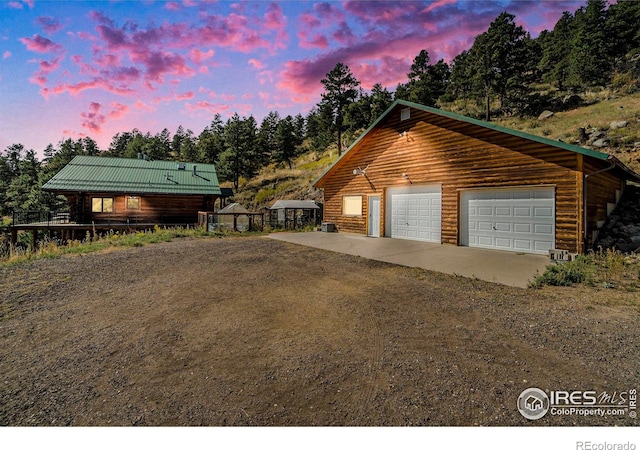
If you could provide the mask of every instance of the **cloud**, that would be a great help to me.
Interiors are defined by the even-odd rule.
[[[289,40],[288,34],[286,30],[287,23],[287,19],[279,5],[276,3],[271,3],[267,8],[264,18],[264,26],[265,30],[270,30],[275,32],[276,34],[274,38],[273,49],[285,49]]]
[[[321,49],[320,53],[308,58],[285,62],[280,72],[277,87],[292,94],[300,100],[313,96],[318,96],[322,90],[320,80],[339,63],[347,64],[364,89],[370,89],[376,82],[386,86],[393,86],[405,81],[413,59],[423,48],[428,51],[433,62],[443,59],[449,61],[463,50],[470,47],[475,36],[486,30],[490,22],[499,14],[498,5],[489,4],[493,9],[483,2],[483,10],[478,13],[466,14],[460,8],[460,3],[447,0],[440,0],[435,2],[422,1],[402,2],[347,2],[343,4],[344,11],[338,11],[334,4],[315,4],[312,9],[301,14],[299,33],[301,47]],[[468,2],[472,8],[480,8],[479,2]],[[358,37],[354,32],[358,23]]]
[[[12,55],[12,53],[8,50],[4,52],[2,57],[3,59],[7,59],[11,57]]]
[[[197,48],[193,48],[195,49],[190,50],[189,54],[191,61],[195,63],[195,64],[199,64],[203,61],[213,58],[213,57],[215,53],[213,49],[208,50],[207,52],[203,52]]]
[[[192,90],[187,92],[181,93],[176,94],[172,93],[168,95],[154,98],[153,103],[157,104],[165,102],[179,101],[190,100],[195,97],[195,94]]]
[[[334,40],[342,45],[350,45],[355,37],[348,24],[344,12],[334,5],[327,3],[317,3],[313,5],[312,10],[301,14],[298,21],[298,37],[300,47],[304,49],[327,49],[330,45],[330,41]]]
[[[447,5],[455,4],[458,0],[437,0],[428,4],[424,9],[420,11],[422,15],[423,14],[426,14],[431,12],[437,9]]]
[[[184,80],[202,74],[209,74],[209,67],[218,67],[217,63],[212,65],[210,61],[216,54],[214,47],[222,47],[231,51],[246,53],[262,50],[272,52],[285,47],[288,37],[286,30],[287,19],[277,2],[247,8],[243,3],[230,5],[232,12],[225,15],[212,14],[208,9],[209,5],[192,1],[174,2],[164,5],[171,9],[200,6],[196,22],[171,22],[166,20],[159,24],[150,21],[146,24],[141,24],[132,19],[120,24],[102,11],[90,11],[88,15],[93,24],[93,32],[77,31],[66,33],[70,38],[89,42],[91,53],[74,54],[70,59],[80,70],[55,79],[45,76],[60,67],[61,58],[40,62],[40,70],[31,78],[32,82],[39,85],[41,94],[46,97],[67,93],[74,95],[93,89],[124,95],[152,91],[165,84],[177,86]],[[20,40],[29,50],[42,53],[63,53],[63,47],[47,38],[37,34],[32,37],[25,37]],[[38,22],[48,34],[60,30],[61,25],[55,18],[43,16],[38,18]],[[253,58],[252,66],[258,70],[264,68]]]
[[[136,91],[126,86],[120,86],[113,84],[108,80],[99,77],[91,80],[74,83],[64,83],[49,87],[43,87],[40,91],[41,95],[46,98],[52,95],[58,95],[65,93],[75,96],[85,91],[97,89],[119,95],[129,95],[136,94]]]
[[[193,103],[186,103],[185,107],[188,111],[195,112],[201,112],[203,111],[212,114],[221,113],[226,112],[231,110],[231,106],[227,104],[219,103],[213,103],[206,101],[200,101]]]
[[[110,104],[111,110],[108,114],[109,119],[119,119],[123,117],[128,113],[129,107],[125,105],[118,102],[111,102]]]
[[[252,66],[255,69],[260,70],[265,68],[265,64],[258,60],[254,58],[252,58],[248,60],[248,64]]]
[[[149,53],[132,55],[135,62],[140,62],[145,66],[147,79],[151,81],[162,83],[165,75],[180,75],[190,77],[194,75],[195,71],[189,67],[183,57],[175,53],[158,51]]]
[[[141,110],[147,112],[153,112],[157,109],[145,103],[139,99],[135,102],[135,104],[134,105],[136,109]]]
[[[52,52],[61,52],[63,48],[61,45],[55,43],[49,39],[36,34],[31,38],[26,37],[18,39],[27,47],[28,50],[37,52],[41,53]]]
[[[42,27],[45,32],[49,34],[53,34],[60,30],[62,26],[58,20],[52,17],[46,16],[42,16],[37,19],[37,21]]]
[[[51,61],[49,61],[41,60],[39,63],[40,69],[43,74],[47,74],[52,72],[58,69],[60,65],[60,61],[62,60],[62,56],[61,56]]]
[[[91,102],[88,107],[88,111],[82,112],[80,115],[83,120],[81,124],[82,127],[88,129],[91,133],[101,134],[101,127],[104,123],[106,119],[104,115],[100,113],[102,106],[99,102]]]

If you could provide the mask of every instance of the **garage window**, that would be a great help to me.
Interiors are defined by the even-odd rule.
[[[362,216],[362,196],[343,196],[343,215],[350,216]]]
[[[92,198],[92,213],[113,213],[113,198]]]

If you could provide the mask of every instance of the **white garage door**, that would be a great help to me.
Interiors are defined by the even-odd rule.
[[[390,237],[395,238],[433,242],[441,243],[441,185],[433,186],[414,186],[403,188],[390,188],[387,192],[387,211],[392,212],[388,217],[387,230],[390,230]]]
[[[554,188],[503,189],[464,191],[461,196],[461,245],[530,253],[547,254],[549,249],[554,248],[555,238],[555,217]]]

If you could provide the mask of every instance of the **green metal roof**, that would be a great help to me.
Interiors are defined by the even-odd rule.
[[[558,148],[601,160],[607,160],[613,163],[618,167],[629,175],[629,179],[637,182],[640,181],[640,176],[627,167],[616,158],[610,155],[590,149],[567,143],[500,126],[496,124],[472,118],[447,111],[403,100],[395,100],[380,116],[373,124],[362,133],[359,137],[313,184],[316,185],[353,149],[375,128],[385,119],[388,114],[398,106],[402,106],[409,107],[459,121],[468,123],[525,139],[541,143]]]
[[[136,194],[210,195],[220,195],[221,193],[215,167],[211,164],[187,163],[172,161],[161,161],[93,156],[77,156],[62,169],[43,186],[43,190],[63,192],[114,192]]]

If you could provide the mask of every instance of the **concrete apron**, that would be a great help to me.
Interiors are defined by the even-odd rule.
[[[421,268],[442,273],[453,274],[518,287],[526,287],[538,272],[542,274],[549,263],[549,256],[464,247],[390,238],[372,238],[356,234],[340,233],[307,232],[305,233],[275,233],[268,236],[273,239],[316,248],[348,254],[404,266]]]

